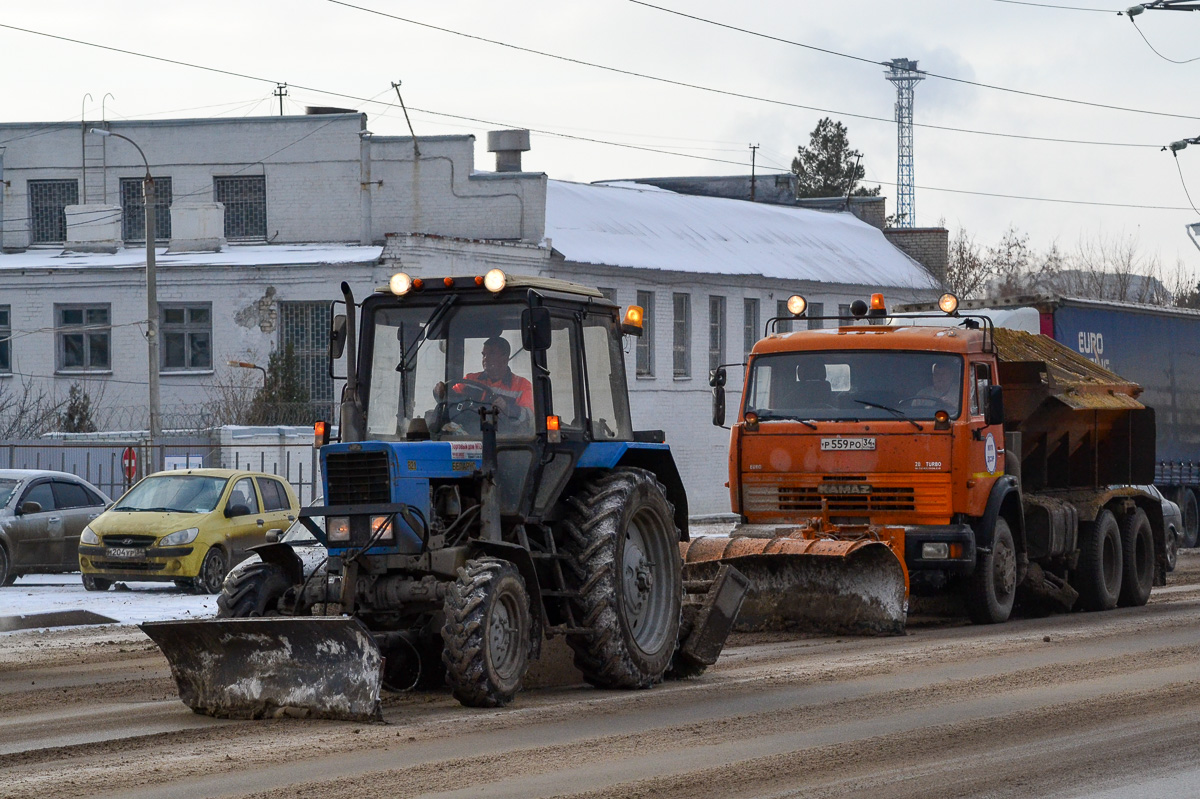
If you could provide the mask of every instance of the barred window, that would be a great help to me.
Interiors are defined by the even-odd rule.
[[[598,289],[605,298],[611,302],[616,303],[616,289],[614,288],[599,287]]]
[[[288,343],[292,345],[303,383],[307,390],[310,401],[316,404],[332,405],[334,398],[333,380],[328,373],[328,332],[331,324],[329,303],[322,301],[300,301],[296,302],[281,302],[279,306],[280,332],[280,352],[284,351]]]
[[[725,361],[726,339],[726,305],[725,298],[721,296],[709,296],[709,370],[712,371]]]
[[[850,304],[839,304],[838,309],[839,323],[843,323],[848,320],[852,320],[851,308]]]
[[[674,293],[673,298],[674,316],[673,371],[675,377],[690,377],[691,373],[690,344],[691,328],[690,307],[690,295],[685,293]]]
[[[214,192],[215,200],[224,204],[224,226],[226,240],[265,239],[267,234],[265,176],[214,177]]]
[[[788,310],[786,300],[779,300],[776,304],[776,317],[780,318],[776,323],[775,328],[775,332],[780,333],[790,333],[793,329],[792,315]]]
[[[743,326],[744,348],[744,356],[748,358],[750,352],[760,335],[759,318],[760,311],[759,300],[755,298],[745,298],[744,303],[744,319]]]
[[[824,316],[824,302],[813,302],[808,305],[807,311],[808,321],[808,329],[819,329],[823,328],[824,324],[823,320],[814,318]]]
[[[0,305],[0,374],[6,374],[11,373],[11,338],[12,334],[10,305]]]
[[[55,305],[57,370],[62,371],[106,371],[111,369],[111,350],[110,305],[106,304],[90,305]]]
[[[144,242],[146,238],[143,178],[120,178],[120,191],[122,210],[122,236],[125,241],[139,241]],[[170,177],[154,177],[155,199],[155,240],[169,239],[171,235],[170,208],[172,200],[172,181]]]
[[[212,370],[212,354],[211,350],[212,330],[211,302],[191,305],[171,304],[160,304],[160,365],[162,371],[189,370]]]
[[[31,231],[31,240],[33,244],[52,243],[66,243],[66,229],[65,206],[78,204],[78,181],[74,179],[62,179],[60,180],[32,180],[27,183],[30,207]]]
[[[637,339],[636,350],[636,375],[643,377],[654,377],[654,356],[655,326],[654,313],[655,293],[651,291],[637,291],[637,305],[643,308],[643,329],[642,336]]]

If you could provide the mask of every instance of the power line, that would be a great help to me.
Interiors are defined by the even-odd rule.
[[[1200,119],[1196,116],[1179,114],[1127,107],[1063,97],[1016,89],[964,79],[923,70],[922,74],[927,77],[1024,96],[1097,108],[1124,112],[1184,119]],[[689,14],[649,3],[644,0],[627,0],[631,3],[696,21],[760,38],[786,44],[878,66],[887,67],[889,62],[882,62],[786,39]],[[338,0],[326,0],[345,5]]]
[[[1054,9],[1112,14],[1119,14],[1122,10],[1112,9],[1104,9],[1069,6],[1032,2],[1025,0],[993,0],[997,2],[1028,6],[1040,7]]]
[[[1164,60],[1174,64],[1185,64],[1200,60],[1200,57],[1183,60],[1178,60],[1167,57],[1154,47],[1153,45],[1141,30],[1135,19],[1131,15],[1130,20],[1139,35],[1149,48],[1154,53]]]

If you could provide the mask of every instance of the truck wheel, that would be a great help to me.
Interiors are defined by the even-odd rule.
[[[93,575],[84,574],[82,577],[82,582],[86,591],[107,591],[112,585],[114,581],[107,579],[93,576]]]
[[[1184,548],[1195,548],[1200,540],[1200,509],[1195,492],[1192,488],[1182,487],[1176,495],[1176,501],[1180,508],[1182,519],[1182,539],[1179,545]]]
[[[199,573],[193,582],[193,591],[198,594],[216,594],[221,591],[223,582],[228,570],[226,563],[226,559],[222,550],[214,546],[209,549],[202,562]]]
[[[674,522],[674,509],[654,475],[646,470],[628,468],[616,470],[589,483],[568,502],[563,550],[570,556],[579,597],[575,601],[576,621],[591,632],[566,637],[575,654],[574,662],[590,685],[608,688],[645,688],[662,680],[677,646],[682,606],[682,570],[678,545],[680,536]]]
[[[981,556],[967,585],[966,604],[970,619],[977,624],[989,624],[1005,622],[1011,614],[1016,592],[1016,551],[1010,528],[1005,518],[997,518],[994,529],[991,551]]]
[[[279,615],[277,608],[278,601],[291,585],[282,568],[275,564],[259,562],[248,566],[239,571],[223,583],[217,601],[217,618],[233,618],[258,617]]]
[[[1121,524],[1122,568],[1123,577],[1118,598],[1118,605],[1124,607],[1133,607],[1145,605],[1151,593],[1155,568],[1155,549],[1152,529],[1148,518],[1143,510],[1139,508],[1132,513],[1126,515]]]
[[[441,633],[444,643],[442,658],[446,668],[446,680],[458,702],[470,707],[501,707],[513,700],[528,669],[532,626],[528,596],[524,582],[515,566],[506,561],[492,558],[470,559],[458,572],[458,577],[447,593],[444,603],[446,621]]]
[[[1078,568],[1073,585],[1079,593],[1079,605],[1082,609],[1095,611],[1112,609],[1116,606],[1122,581],[1122,549],[1120,529],[1112,513],[1103,509],[1091,525],[1080,524],[1079,539],[1080,554]]]

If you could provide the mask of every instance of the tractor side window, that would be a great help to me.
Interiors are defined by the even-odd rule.
[[[578,373],[576,353],[577,329],[572,318],[554,317],[552,325],[551,344],[545,355],[551,386],[552,409],[548,409],[547,413],[559,416],[562,430],[582,430],[584,419],[581,400],[578,389],[582,382]]]
[[[585,358],[588,374],[588,386],[593,440],[597,441],[610,440],[628,440],[632,438],[632,429],[625,391],[624,359],[620,347],[620,337],[614,334],[614,324],[611,317],[600,317],[592,315],[585,320],[584,333]]]

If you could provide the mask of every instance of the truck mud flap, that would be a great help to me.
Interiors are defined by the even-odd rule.
[[[903,635],[907,612],[907,578],[903,564],[886,543],[873,540],[816,540],[787,538],[734,537],[700,537],[682,546],[685,580],[712,579],[721,563],[734,566],[749,580],[749,589],[733,628],[740,631],[793,631],[835,634]]]
[[[167,658],[182,701],[196,712],[222,718],[252,719],[291,716],[374,722],[383,718],[380,703],[382,655],[370,633],[359,620],[347,617],[270,617],[142,623],[140,627],[160,648]]]

